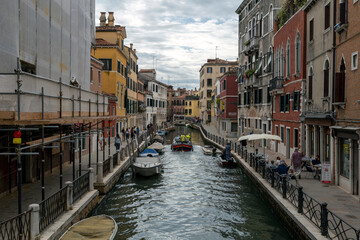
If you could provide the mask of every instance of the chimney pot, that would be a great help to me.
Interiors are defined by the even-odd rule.
[[[108,19],[108,25],[110,26],[114,26],[114,22],[115,20],[114,16],[114,12],[109,12]]]
[[[133,47],[133,43],[130,43],[130,48],[132,51]]]
[[[106,24],[106,15],[105,17],[106,12],[101,12],[101,15],[99,19],[100,21],[100,26],[105,26]]]

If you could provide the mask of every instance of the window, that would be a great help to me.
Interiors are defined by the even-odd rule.
[[[290,77],[290,41],[288,40],[286,48],[286,76],[289,77]]]
[[[110,71],[112,70],[112,59],[98,59],[103,62],[104,66],[103,64],[103,70]]]
[[[334,89],[335,87],[335,102],[341,102],[341,103],[345,102],[345,89],[346,75],[345,70],[346,72],[346,68],[344,59],[341,60],[340,68],[340,72],[338,72],[336,73],[335,84]]]
[[[308,84],[309,84],[308,87],[308,99],[311,100],[313,99],[313,72],[311,67],[310,71],[308,81],[309,79]]]
[[[92,85],[93,81],[93,69],[94,68],[90,67],[90,82]]]
[[[220,69],[220,73],[225,73],[226,72],[226,68],[225,67],[221,67]]]
[[[352,56],[351,60],[352,58],[351,67],[352,65],[351,70],[356,70],[358,67],[358,52],[354,52],[353,54],[352,52]]]
[[[284,108],[285,112],[289,112],[290,108],[290,94],[286,94],[285,97],[285,110]]]
[[[299,73],[300,71],[300,63],[301,59],[300,61],[301,53],[301,40],[299,35],[297,35],[295,45],[295,67],[296,73]]]
[[[237,132],[237,130],[238,126],[237,123],[233,122],[231,124],[231,132]]]
[[[223,90],[226,90],[226,80],[224,80],[223,83]]]
[[[281,126],[280,131],[281,142],[283,143],[284,141],[284,128],[285,127]]]
[[[255,104],[262,104],[262,96],[263,94],[262,89],[258,89],[256,90],[255,91]]]
[[[285,97],[286,96],[282,95],[281,94],[280,98],[279,102],[280,101],[279,105],[280,109],[280,112],[284,112],[285,110]]]
[[[310,19],[309,28],[309,40],[310,42],[313,41],[314,33],[314,19],[312,19],[311,21]]]
[[[193,105],[192,104],[191,100],[189,103],[189,106]]]
[[[222,122],[222,130],[225,131],[226,131],[226,122]]]
[[[339,20],[341,24],[346,24],[347,22],[347,0],[340,0],[339,3]],[[355,1],[354,2],[355,4]]]
[[[98,70],[98,86],[101,86],[101,72],[102,71]]]
[[[324,97],[328,97],[329,95],[329,62],[327,59],[325,62],[324,68],[323,72],[324,70],[324,90],[323,95]]]
[[[271,131],[271,121],[269,119],[268,124],[268,131]]]
[[[188,115],[188,109],[185,109],[185,115]]]
[[[299,144],[299,133],[298,129],[294,129],[294,147],[297,148],[298,148]]]
[[[211,87],[212,85],[212,79],[207,79],[207,87]]]
[[[207,90],[207,98],[211,98],[211,96],[212,90]]]
[[[294,92],[293,93],[293,110],[298,110],[296,111],[300,110],[300,92],[296,91]]]
[[[212,73],[212,67],[207,67],[207,73]]]
[[[268,26],[269,30],[271,30],[273,29],[273,9],[271,4],[269,11],[269,28]]]
[[[330,26],[330,4],[329,4],[325,6],[325,19],[324,28],[325,30],[329,28]]]
[[[240,107],[241,103],[241,93],[239,93],[238,96],[238,104]]]
[[[120,61],[117,61],[117,72],[120,73],[121,71],[121,65]]]
[[[192,115],[192,109],[189,109],[189,115]]]

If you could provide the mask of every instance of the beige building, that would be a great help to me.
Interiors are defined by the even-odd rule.
[[[138,71],[138,67],[137,62],[138,58],[136,54],[136,49],[133,49],[133,45],[131,42],[130,47],[125,46],[125,52],[127,56],[127,75],[126,84],[127,88],[126,95],[126,107],[127,125],[128,127],[132,127],[136,126],[137,122],[137,118],[143,118],[138,113],[137,86],[138,88],[138,77],[137,75]]]
[[[330,126],[334,123],[334,118],[332,110],[332,101],[333,63],[333,31],[332,26],[335,25],[333,13],[334,13],[333,6],[334,7],[333,1],[321,1],[311,0],[303,7],[307,15],[307,23],[306,60],[307,64],[306,68],[307,74],[306,88],[305,109],[304,113],[306,128],[306,156],[315,156],[319,155],[322,163],[330,161],[331,150],[330,149],[331,143]]]
[[[200,73],[200,87],[199,91],[200,103],[200,110],[199,114],[201,119],[205,122],[211,122],[214,118],[214,105],[215,107],[213,96],[213,92],[215,89],[215,82],[216,78],[222,75],[226,72],[232,67],[237,67],[237,61],[228,61],[217,58],[215,59],[208,59],[206,63],[201,66]]]

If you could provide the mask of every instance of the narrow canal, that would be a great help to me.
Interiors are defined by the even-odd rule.
[[[166,151],[162,157],[164,168],[163,172],[160,176],[146,179],[138,177],[133,178],[130,170],[126,172],[124,176],[104,199],[95,211],[93,215],[106,214],[112,216],[118,224],[119,228],[116,239],[208,239],[291,239],[281,223],[271,210],[270,206],[261,196],[255,185],[251,181],[240,169],[225,169],[219,166],[213,157],[204,155],[201,148],[204,144],[199,132],[193,129],[191,133],[193,141],[196,145],[193,152],[187,153],[179,152],[171,152],[170,145],[166,145]],[[180,131],[178,130],[167,135],[167,144],[171,143],[171,138]]]

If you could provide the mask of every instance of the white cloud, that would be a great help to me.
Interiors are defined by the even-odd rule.
[[[215,57],[215,47],[218,46],[217,55],[220,58],[235,61],[237,57],[237,16],[235,11],[242,1],[228,0],[179,0],[181,1],[163,0],[96,0],[96,20],[98,26],[99,22],[100,12],[114,11],[115,23],[126,27],[127,34],[126,45],[133,43],[137,51],[139,68],[144,69],[156,67],[157,73],[157,78],[176,87],[198,88],[199,84],[199,70],[201,65],[205,63],[207,59]]]

